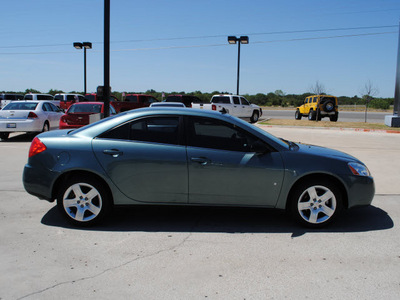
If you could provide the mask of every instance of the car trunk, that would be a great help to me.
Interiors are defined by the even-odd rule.
[[[64,117],[65,122],[70,125],[79,125],[83,126],[89,124],[89,120],[90,116],[92,113],[70,113]]]

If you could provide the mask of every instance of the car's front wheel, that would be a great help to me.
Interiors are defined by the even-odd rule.
[[[108,192],[104,187],[104,185],[98,180],[89,176],[76,176],[71,178],[64,183],[60,189],[57,196],[57,205],[62,215],[72,224],[80,226],[91,226],[101,221],[109,212],[111,208],[111,198]]]
[[[315,180],[306,181],[297,186],[291,194],[290,205],[290,209],[293,216],[297,221],[306,226],[316,228],[322,227],[332,222],[341,212],[343,205],[342,193],[339,187],[334,183],[328,180],[318,179],[313,179]]]
[[[259,119],[259,115],[258,111],[254,111],[251,117],[251,123],[256,123]]]

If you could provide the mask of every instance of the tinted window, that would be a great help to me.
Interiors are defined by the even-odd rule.
[[[61,111],[60,110],[57,106],[51,103],[48,103],[50,106],[52,110],[52,111],[57,112]]]
[[[96,95],[85,95],[84,97],[86,101],[96,101]]]
[[[19,103],[13,102],[15,103],[10,103],[2,109],[5,110],[35,110],[38,103],[29,103],[23,102]]]
[[[54,100],[58,100],[62,101],[63,99],[63,95],[55,95]]]
[[[217,97],[213,97],[212,100],[213,103],[226,103],[224,104],[230,103],[230,98],[226,96],[215,96]]]
[[[245,98],[241,97],[240,98],[243,106],[244,105],[251,105],[249,103]]]
[[[165,101],[168,102],[182,102],[182,97],[178,96],[168,96]]]
[[[218,120],[209,118],[194,117],[189,120],[188,146],[217,149],[244,152],[251,152],[251,147],[258,139],[235,125]]]
[[[25,95],[24,98],[26,100],[33,100],[33,95]]]
[[[84,101],[85,99],[83,96],[79,95],[78,96],[79,101]]]
[[[77,105],[73,105],[69,108],[68,113],[100,113],[101,111],[102,105],[100,104],[81,104]]]
[[[52,100],[54,99],[53,96],[47,95],[37,95],[37,100]]]
[[[239,97],[234,96],[233,99],[234,104],[240,105],[240,102]]]
[[[123,139],[125,140],[129,139],[131,140],[149,142],[171,144],[179,144],[179,117],[155,117],[151,118],[146,118],[134,121],[123,125],[113,129],[112,130],[101,135],[101,138]]]
[[[0,99],[7,100],[18,100],[23,99],[23,96],[22,95],[18,95],[10,94],[12,95],[8,94],[4,94],[6,95],[0,96]]]
[[[125,101],[134,102],[134,103],[138,103],[138,97],[136,96],[128,95],[127,97],[126,95]]]
[[[67,101],[74,101],[76,96],[74,95],[67,95]]]

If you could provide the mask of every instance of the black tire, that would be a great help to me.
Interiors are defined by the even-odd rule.
[[[46,132],[50,130],[50,127],[48,122],[46,120],[44,124],[41,132]]]
[[[9,136],[9,133],[7,132],[1,132],[0,135],[0,139],[5,140],[7,140]]]
[[[338,120],[338,113],[335,113],[335,115],[331,115],[329,116],[330,120],[330,121],[335,122]]]
[[[308,120],[316,120],[316,112],[314,110],[310,110],[308,116]]]
[[[316,112],[316,119],[317,121],[321,121],[322,117],[322,116],[319,110]]]
[[[302,116],[302,115],[299,110],[296,110],[295,117],[296,120],[301,120]]]
[[[259,113],[258,111],[254,111],[251,117],[251,123],[256,123],[259,119]]]
[[[326,179],[311,179],[313,180],[303,182],[296,186],[290,194],[290,199],[288,199],[291,213],[295,220],[304,226],[312,228],[320,228],[327,225],[336,219],[343,209],[343,198],[341,190],[336,184]]]
[[[108,215],[112,207],[111,195],[100,181],[90,176],[81,176],[79,175],[67,180],[61,187],[57,195],[57,205],[60,212],[68,221],[74,225],[81,226],[91,226],[100,222]]]

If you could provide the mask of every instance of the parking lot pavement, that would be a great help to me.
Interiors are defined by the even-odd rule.
[[[399,177],[393,169],[398,168],[399,137],[393,135],[355,132],[316,131],[311,136],[308,131],[290,128],[269,128],[268,131],[281,137],[335,148],[357,156],[369,166],[376,180],[378,193],[371,206],[346,212],[338,222],[323,230],[309,230],[297,226],[282,211],[259,209],[185,208],[179,207],[138,207],[116,209],[111,219],[100,227],[81,229],[72,227],[60,219],[54,204],[39,200],[23,191],[21,173],[26,160],[31,138],[24,136],[12,137],[9,142],[0,142],[2,172],[0,172],[0,230],[1,234],[0,253],[1,268],[0,279],[0,299],[69,299],[75,297],[86,299],[130,298],[139,299],[317,299],[323,297],[334,299],[398,299],[400,292],[400,243],[399,238],[400,208]]]

